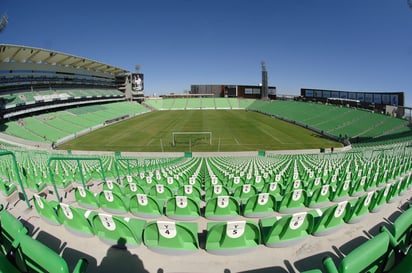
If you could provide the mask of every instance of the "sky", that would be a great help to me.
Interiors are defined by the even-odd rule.
[[[102,62],[134,72],[136,63],[141,66],[140,72],[144,73],[145,94],[150,96],[171,93],[182,93],[190,89],[190,84],[235,84],[256,85],[261,83],[261,61],[265,62],[269,79],[269,85],[276,86],[278,95],[300,95],[300,88],[306,88],[370,92],[405,92],[406,106],[412,106],[412,13],[407,0],[347,0],[343,1],[321,0],[297,0],[293,1],[269,0],[126,0],[120,1],[98,0],[72,0],[68,1],[44,0],[0,0],[0,15],[7,14],[9,23],[0,35],[0,43],[13,44],[54,50]]]

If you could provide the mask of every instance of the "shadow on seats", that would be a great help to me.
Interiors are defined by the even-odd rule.
[[[249,270],[245,271],[241,271],[238,273],[288,273],[288,271],[287,270],[283,268],[278,266],[273,266],[275,267],[269,267],[254,269]],[[231,269],[226,269],[225,268],[224,273],[233,273],[229,270]]]
[[[69,247],[66,247],[63,251],[61,256],[62,256],[67,263],[69,268],[69,272],[73,272],[75,266],[78,260],[83,258],[87,260],[88,264],[86,272],[98,272],[97,269],[97,260],[93,257],[85,253]]]
[[[60,254],[65,247],[66,245],[66,241],[62,244],[61,240],[48,233],[44,231],[39,231],[38,236],[37,234],[36,240],[39,241],[57,253]]]
[[[133,269],[133,272],[140,273],[149,273],[144,267],[142,260],[136,255],[128,251],[125,244],[126,242],[120,238],[117,245],[110,247],[107,251],[106,256],[102,260],[99,266],[94,270],[90,270],[90,272],[101,273],[124,272],[130,272],[131,269]]]
[[[390,229],[390,228],[396,220],[402,213],[401,211],[397,210],[390,215],[386,218],[384,216],[383,221],[380,222],[375,224],[374,226],[369,229],[368,233],[373,237],[374,237],[380,233],[382,231],[380,230],[382,226],[386,226],[385,227]]]
[[[33,227],[35,226],[28,221],[22,218],[19,218],[19,221],[22,222],[22,223],[27,229],[29,233],[27,233],[31,235],[29,236],[33,236],[40,230],[39,227]]]
[[[364,236],[358,236],[358,237],[351,239],[353,240],[348,241],[337,249],[335,246],[332,246],[333,249],[337,252],[336,254],[340,256],[340,259],[344,258],[343,257],[343,256],[347,256],[350,253],[355,249],[370,239]]]
[[[307,271],[315,269],[319,269],[322,268],[322,261],[326,256],[332,257],[337,260],[336,254],[332,252],[326,251],[328,252],[324,252],[313,255],[311,255],[302,259],[295,261],[294,264],[295,268],[300,272]],[[289,271],[293,272],[292,270]]]

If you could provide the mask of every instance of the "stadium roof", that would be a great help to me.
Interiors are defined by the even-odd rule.
[[[128,72],[128,71],[120,68],[99,62],[85,58],[68,54],[55,51],[38,48],[6,44],[0,44],[0,62],[5,62],[37,63],[42,63],[79,68],[90,70],[98,71],[115,75]]]

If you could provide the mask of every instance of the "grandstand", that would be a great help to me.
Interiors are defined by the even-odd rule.
[[[73,79],[68,87],[62,70],[46,81],[41,80],[43,71],[35,68],[37,81],[27,84],[27,75],[16,67],[15,73],[1,73],[2,121],[0,163],[0,272],[31,272],[33,267],[41,268],[41,272],[326,272],[367,272],[372,267],[375,272],[410,272],[412,223],[411,219],[412,167],[411,134],[406,120],[356,108],[295,101],[274,101],[237,98],[186,98],[148,99],[142,104],[129,100],[119,74],[128,74],[125,70],[67,54],[18,46],[0,45],[3,65],[19,66],[4,56],[18,60],[33,60],[25,65],[32,66],[41,58],[38,64],[55,72],[60,69],[87,70],[87,75],[67,74]],[[220,152],[165,152],[161,153],[120,151],[111,152],[102,147],[100,151],[55,150],[51,146],[97,129],[146,113],[173,110],[186,113],[220,110],[233,114],[251,112],[281,119],[335,139],[350,139],[352,146],[324,151],[317,149],[303,150]],[[114,145],[124,139],[105,135]],[[147,121],[147,130],[157,122],[153,119]],[[141,131],[135,138],[144,138],[145,131]],[[105,77],[93,77],[94,72]]]

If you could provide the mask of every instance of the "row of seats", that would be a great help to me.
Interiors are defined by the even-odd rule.
[[[89,210],[54,201],[48,201],[40,196],[34,196],[34,205],[39,215],[47,222],[54,225],[63,225],[70,231],[83,236],[96,236],[112,245],[124,245],[128,247],[135,247],[143,243],[149,248],[163,252],[191,252],[200,248],[198,224],[194,222],[174,221],[167,220],[147,221],[139,218],[119,216],[106,213],[102,213],[97,210]],[[256,221],[248,220],[240,220],[211,222],[207,223],[205,247],[206,251],[217,254],[236,253],[246,251],[263,244],[268,247],[286,247],[302,241],[310,235],[317,236],[323,236],[335,231],[346,223],[352,223],[357,221],[347,221],[346,217],[355,220],[363,216],[365,209],[360,205],[366,202],[367,197],[365,197],[353,207],[346,201],[325,208],[285,215],[262,218]]]
[[[0,207],[0,272],[5,273],[32,272],[42,272],[65,273],[69,273],[69,268],[67,262],[59,255],[47,246],[33,238],[28,233],[28,231],[20,221],[7,211]],[[86,272],[88,263],[86,259],[79,259],[72,273],[82,273]]]
[[[185,220],[191,220],[203,216],[209,219],[216,219],[221,220],[233,218],[242,215],[246,217],[259,218],[272,215],[276,212],[286,213],[328,206],[331,202],[335,203],[347,200],[349,205],[354,211],[356,207],[362,207],[362,213],[377,211],[384,204],[391,201],[395,197],[399,195],[412,186],[410,175],[383,185],[367,192],[360,192],[355,196],[349,198],[347,183],[344,183],[334,192],[329,185],[324,185],[315,189],[309,196],[304,190],[297,188],[282,195],[279,190],[280,186],[276,182],[265,184],[263,192],[258,192],[253,185],[245,184],[238,187],[231,196],[227,189],[221,185],[214,185],[204,192],[207,201],[202,201],[201,192],[198,188],[191,185],[186,185],[178,189],[175,194],[169,187],[162,184],[153,185],[148,192],[134,183],[130,183],[124,187],[119,186],[116,182],[109,181],[103,185],[103,190],[95,193],[81,186],[75,187],[74,194],[76,201],[80,206],[93,209],[100,208],[111,213],[124,213],[129,212],[137,216],[147,218],[155,218],[165,215],[172,219]]]
[[[381,232],[356,248],[347,255],[336,265],[331,257],[325,257],[323,261],[323,266],[326,273],[342,273],[365,272],[374,272],[405,273],[412,272],[412,206],[396,219],[389,229],[384,226],[381,227]],[[314,269],[303,273],[321,273],[321,269]]]

